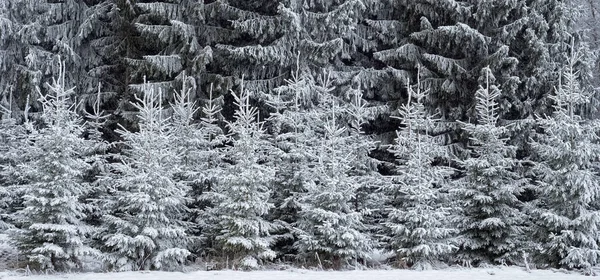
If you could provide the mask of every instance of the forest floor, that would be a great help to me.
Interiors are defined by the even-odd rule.
[[[46,275],[26,275],[13,272],[0,272],[0,279],[5,280],[126,280],[250,280],[406,280],[512,280],[573,280],[594,279],[575,272],[544,270],[532,270],[530,273],[519,267],[493,267],[491,268],[482,268],[464,269],[454,268],[439,270],[422,271],[404,270],[365,270],[343,271],[319,271],[296,269],[292,269],[280,271],[252,271],[248,272],[238,271],[197,271],[184,273],[178,272],[137,272],[103,273],[64,274]]]

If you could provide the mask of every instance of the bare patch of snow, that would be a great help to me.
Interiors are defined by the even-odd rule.
[[[455,268],[440,270],[421,271],[407,270],[368,270],[346,271],[317,271],[294,269],[283,271],[198,271],[186,273],[176,272],[160,272],[156,271],[148,272],[95,273],[75,274],[43,275],[25,276],[10,272],[0,273],[0,279],[5,280],[128,280],[165,280],[169,279],[186,280],[228,280],[232,279],[249,280],[361,280],[369,279],[374,280],[397,280],[401,279],[422,280],[463,280],[467,279],[492,280],[589,280],[590,277],[575,273],[566,273],[561,271],[541,270],[533,270],[530,274],[520,267],[495,267],[491,268],[460,269]]]

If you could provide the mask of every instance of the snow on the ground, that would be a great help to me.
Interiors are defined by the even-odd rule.
[[[185,273],[175,272],[139,272],[105,273],[68,274],[50,275],[22,276],[17,275],[13,272],[0,272],[0,279],[5,280],[124,280],[439,280],[561,280],[588,280],[593,278],[575,273],[554,272],[547,270],[533,270],[530,274],[519,267],[498,267],[494,268],[460,269],[433,270],[429,271],[393,270],[347,271],[314,271],[293,269],[284,271],[253,271],[249,272],[237,271],[201,271]]]

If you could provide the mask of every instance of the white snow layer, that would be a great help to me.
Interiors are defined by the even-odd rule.
[[[439,280],[561,280],[594,279],[577,273],[566,273],[561,271],[535,270],[529,273],[518,267],[496,267],[495,268],[453,269],[423,271],[403,270],[377,270],[355,271],[318,271],[300,270],[270,271],[252,271],[248,272],[238,271],[200,271],[184,273],[176,272],[160,272],[156,271],[148,272],[97,273],[72,274],[42,275],[27,276],[17,275],[13,272],[0,272],[0,279],[5,280],[60,280],[68,279],[77,280],[196,280],[200,279],[205,280]]]

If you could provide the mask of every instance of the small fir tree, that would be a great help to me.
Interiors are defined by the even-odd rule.
[[[126,147],[119,161],[112,164],[112,173],[103,178],[112,182],[112,188],[107,191],[109,195],[103,199],[103,206],[107,213],[103,218],[104,231],[101,238],[104,243],[103,249],[105,253],[104,260],[108,267],[115,270],[143,270],[152,269],[171,270],[184,263],[190,253],[187,249],[188,243],[187,225],[182,221],[187,211],[185,196],[189,188],[182,182],[174,180],[174,174],[178,172],[178,156],[173,143],[173,134],[167,125],[168,119],[163,117],[163,110],[160,102],[161,96],[150,89],[135,105],[139,112],[139,131],[133,133],[123,128],[118,131],[123,138]]]
[[[583,119],[577,111],[590,100],[590,94],[582,89],[578,81],[578,72],[573,69],[580,58],[574,49],[566,68],[561,78],[561,82],[554,95],[550,97],[554,104],[554,111],[552,115],[537,120],[542,132],[530,143],[536,155],[533,171],[536,176],[539,196],[537,206],[533,213],[540,250],[538,257],[539,262],[561,267],[582,269],[589,273],[593,273],[592,269],[600,263],[600,235],[597,231],[600,227],[600,193],[597,188],[600,183],[597,167],[597,163],[600,158],[600,148],[598,136],[599,126],[596,121]]]
[[[16,246],[30,264],[39,269],[62,271],[82,268],[82,257],[98,253],[88,246],[88,236],[94,232],[94,228],[84,223],[89,205],[82,202],[82,198],[90,191],[90,185],[84,181],[85,174],[91,167],[85,156],[88,150],[94,145],[92,141],[83,139],[84,122],[75,112],[69,98],[75,90],[66,88],[64,63],[61,63],[58,77],[49,87],[52,93],[46,94],[40,93],[43,110],[41,117],[41,128],[35,129],[31,123],[26,122],[29,131],[26,141],[20,142],[20,147],[13,147],[13,151],[20,153],[20,163],[8,166],[7,171],[12,174],[18,174],[10,187],[12,191],[22,194],[22,208],[14,213],[11,217],[13,221],[18,221],[18,228],[11,230],[10,235]]]
[[[326,73],[317,83],[311,79],[306,79],[307,85],[302,96],[311,106],[302,114],[295,113],[298,126],[303,129],[295,136],[303,142],[296,142],[297,148],[305,153],[304,163],[305,174],[301,179],[304,189],[294,195],[300,206],[297,220],[293,225],[297,240],[294,245],[304,259],[320,266],[325,265],[339,268],[356,261],[367,259],[374,245],[363,219],[363,207],[357,207],[357,193],[368,185],[367,178],[371,169],[366,167],[369,152],[374,146],[374,142],[362,134],[361,127],[365,119],[366,110],[364,106],[361,92],[356,90],[346,93],[352,101],[347,105],[344,100],[333,95],[332,79]]]
[[[107,172],[109,168],[108,158],[109,156],[107,153],[111,146],[103,137],[103,130],[110,115],[101,110],[102,95],[101,84],[99,84],[95,100],[92,105],[91,112],[86,112],[85,117],[87,119],[86,124],[86,129],[87,139],[93,141],[94,146],[90,147],[90,151],[87,151],[88,159],[92,167],[87,174],[86,178],[93,186],[92,191],[87,199],[92,202],[93,208],[92,211],[88,217],[88,222],[98,225],[100,224],[101,213],[101,209],[97,207],[97,203],[93,203],[97,199],[104,195],[102,192],[103,190],[99,177]]]
[[[14,206],[16,198],[10,190],[9,185],[12,184],[15,178],[6,172],[10,166],[17,164],[19,160],[19,156],[16,152],[20,142],[24,142],[25,132],[26,132],[23,125],[18,125],[16,120],[12,116],[12,109],[10,104],[12,104],[12,95],[11,93],[7,106],[0,104],[0,231],[2,231],[12,227],[9,217],[11,212],[10,208]]]
[[[221,108],[219,104],[220,99],[213,99],[211,90],[208,99],[202,108],[198,108],[191,98],[191,89],[187,85],[190,81],[184,76],[184,83],[181,91],[175,93],[174,102],[171,106],[173,114],[169,124],[173,133],[174,147],[178,155],[178,171],[175,175],[175,179],[184,183],[188,186],[187,202],[190,210],[186,220],[193,221],[195,226],[191,230],[195,233],[200,233],[203,222],[200,212],[206,203],[201,198],[202,194],[210,189],[217,179],[223,156],[219,147],[224,144],[226,137],[218,124]],[[202,245],[202,240],[197,240],[193,244],[195,253],[205,253],[209,249]],[[201,109],[203,116],[198,123],[194,121],[195,113]]]
[[[312,90],[313,81],[309,75],[300,69],[299,57],[297,57],[296,67],[286,85],[276,88],[274,94],[265,96],[266,102],[273,110],[268,119],[273,137],[273,144],[276,151],[273,164],[278,166],[272,190],[272,199],[274,207],[269,215],[270,220],[276,221],[282,225],[281,231],[276,233],[278,237],[278,249],[283,258],[296,258],[297,251],[293,246],[296,240],[292,224],[298,220],[300,207],[297,194],[306,190],[305,182],[312,176],[309,166],[311,155],[304,147],[314,142],[314,127],[320,122],[311,120],[308,111],[315,106],[315,97],[319,92]]]
[[[338,268],[360,259],[366,259],[373,248],[373,243],[370,236],[366,232],[366,227],[363,223],[362,213],[354,209],[352,202],[358,189],[362,186],[359,177],[351,174],[354,162],[357,158],[355,147],[366,143],[358,141],[363,139],[353,137],[345,126],[340,126],[336,119],[338,116],[336,112],[339,108],[332,104],[330,119],[323,125],[324,135],[320,140],[321,145],[314,147],[311,151],[315,157],[314,166],[311,170],[312,178],[306,182],[306,192],[301,194],[300,201],[299,221],[294,224],[297,231],[298,239],[295,246],[305,258],[319,262],[320,267],[325,261]]]
[[[501,95],[501,91],[493,84],[494,78],[489,68],[484,68],[482,72],[485,83],[476,93],[476,123],[460,123],[464,131],[468,133],[470,139],[469,143],[470,157],[459,162],[465,173],[463,177],[456,182],[457,186],[454,190],[458,204],[459,212],[454,221],[460,231],[460,236],[458,240],[459,250],[457,259],[464,263],[502,263],[520,261],[521,256],[517,253],[522,247],[522,239],[526,218],[521,211],[521,203],[517,197],[521,193],[526,182],[514,171],[518,163],[515,159],[516,147],[507,143],[507,127],[498,124],[499,119],[497,98]]]
[[[408,85],[409,98],[407,103],[400,108],[400,114],[405,126],[397,132],[397,138],[390,151],[394,153],[398,160],[398,175],[391,177],[392,183],[385,188],[388,195],[389,211],[384,225],[387,231],[390,248],[396,251],[397,261],[401,264],[409,265],[416,269],[428,269],[438,264],[455,250],[455,246],[451,244],[450,239],[456,231],[449,226],[449,210],[446,206],[445,195],[442,190],[453,170],[448,167],[436,165],[435,160],[447,156],[447,150],[430,134],[436,124],[437,120],[426,113],[424,102],[428,92],[420,90],[420,83],[417,83],[417,91]]]
[[[226,166],[224,166],[215,185],[211,190],[204,193],[202,197],[213,205],[203,211],[202,216],[204,227],[204,237],[213,242],[213,248],[222,253],[232,264],[246,269],[257,268],[262,261],[275,258],[275,252],[270,248],[273,242],[271,234],[276,228],[275,224],[266,220],[266,216],[274,205],[270,202],[271,190],[276,170],[268,164],[271,149],[263,127],[263,122],[258,120],[258,110],[250,105],[250,94],[242,88],[239,95],[232,92],[236,108],[234,121],[227,124],[232,134],[231,146],[223,150]]]
[[[27,179],[14,167],[27,160],[31,155],[23,153],[21,149],[31,144],[29,135],[34,131],[34,125],[29,116],[29,101],[27,98],[26,105],[23,111],[23,123],[18,123],[17,119],[13,117],[15,113],[10,105],[4,106],[0,104],[0,110],[4,111],[0,124],[0,184],[2,187],[2,196],[0,199],[0,203],[3,207],[0,216],[0,220],[4,227],[13,227],[19,222],[12,219],[17,210],[23,208],[23,192],[24,188],[20,187],[26,183]],[[12,105],[12,102],[7,103]]]

